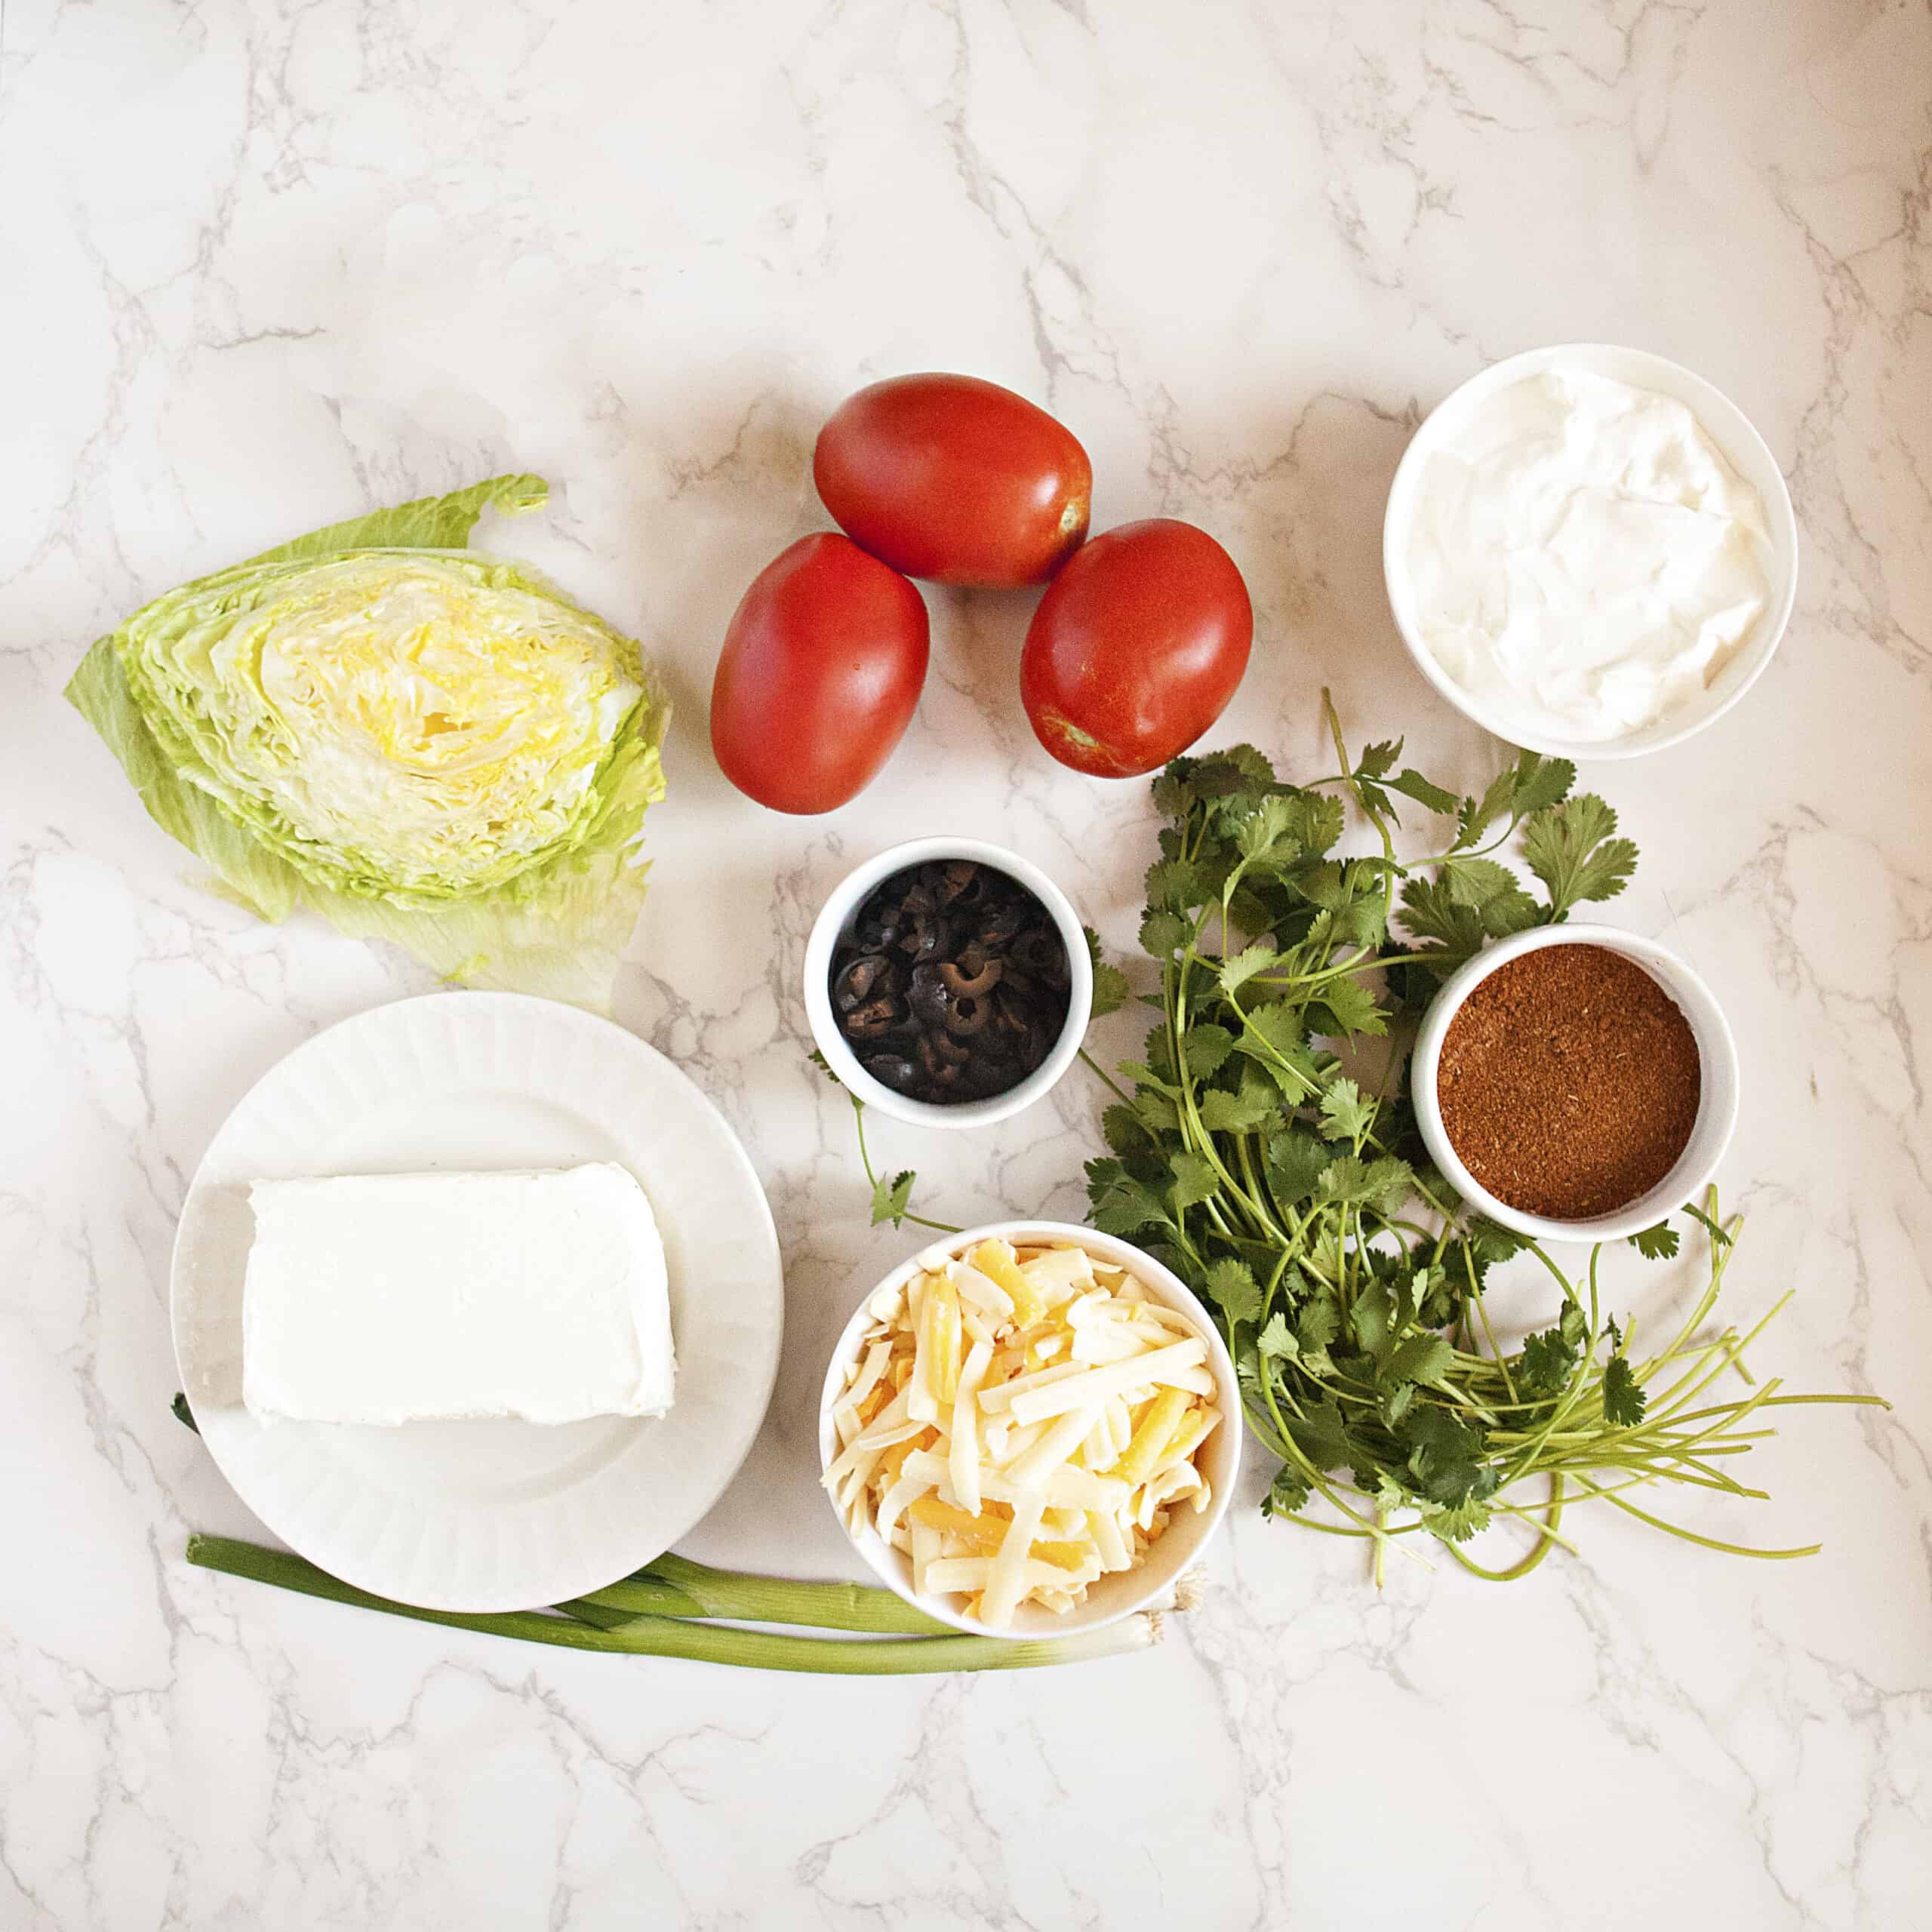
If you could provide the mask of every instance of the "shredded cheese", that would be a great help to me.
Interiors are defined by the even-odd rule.
[[[1205,1510],[1212,1491],[1195,1457],[1221,1420],[1204,1341],[1185,1318],[1153,1300],[1134,1275],[1072,1245],[1028,1248],[988,1240],[962,1256],[929,1251],[906,1290],[882,1292],[868,1306],[873,1321],[832,1411],[840,1451],[823,1478],[854,1532],[866,1524],[911,1558],[915,1592],[952,1597],[992,1628],[1008,1628],[1022,1604],[1070,1612],[1100,1577],[1134,1568],[1164,1531],[1180,1501]]]

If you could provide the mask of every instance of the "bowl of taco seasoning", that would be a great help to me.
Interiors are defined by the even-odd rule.
[[[1677,955],[1649,939],[1607,925],[1566,924],[1535,929],[1503,940],[1465,964],[1444,983],[1426,1012],[1414,1048],[1411,1088],[1420,1131],[1432,1159],[1463,1199],[1498,1223],[1536,1240],[1619,1240],[1648,1229],[1700,1194],[1722,1160],[1737,1120],[1740,1081],[1736,1045],[1722,1011],[1703,980]]]

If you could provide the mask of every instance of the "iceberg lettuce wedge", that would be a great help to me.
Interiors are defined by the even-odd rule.
[[[660,753],[669,706],[638,646],[564,595],[530,567],[465,548],[481,512],[535,509],[548,494],[542,478],[512,476],[337,524],[165,594],[94,645],[66,691],[120,762],[153,819],[213,870],[216,888],[270,921],[306,905],[352,935],[395,941],[443,975],[478,986],[535,992],[602,1008],[642,900],[646,867],[635,848],[647,808],[664,795]]]

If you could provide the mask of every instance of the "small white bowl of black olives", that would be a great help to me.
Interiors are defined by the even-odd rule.
[[[866,1104],[909,1124],[951,1128],[983,1126],[1016,1113],[1046,1094],[1075,1058],[1091,1014],[1092,966],[1081,923],[1070,902],[1042,872],[1015,853],[971,838],[934,838],[898,844],[857,868],[834,891],[817,919],[806,948],[803,987],[811,1029],[819,1050],[838,1079]]]

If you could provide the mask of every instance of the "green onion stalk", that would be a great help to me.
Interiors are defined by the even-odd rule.
[[[960,1635],[883,1589],[851,1584],[802,1582],[720,1571],[678,1558],[663,1557],[621,1583],[546,1611],[464,1614],[401,1604],[353,1588],[295,1555],[236,1540],[197,1533],[187,1540],[187,1561],[202,1567],[345,1605],[456,1629],[591,1652],[675,1658],[746,1668],[835,1675],[910,1675],[1034,1668],[1098,1659],[1148,1648],[1160,1638],[1160,1614],[1143,1611],[1099,1630],[1036,1641]],[[818,1638],[706,1620],[727,1618],[874,1634]]]

